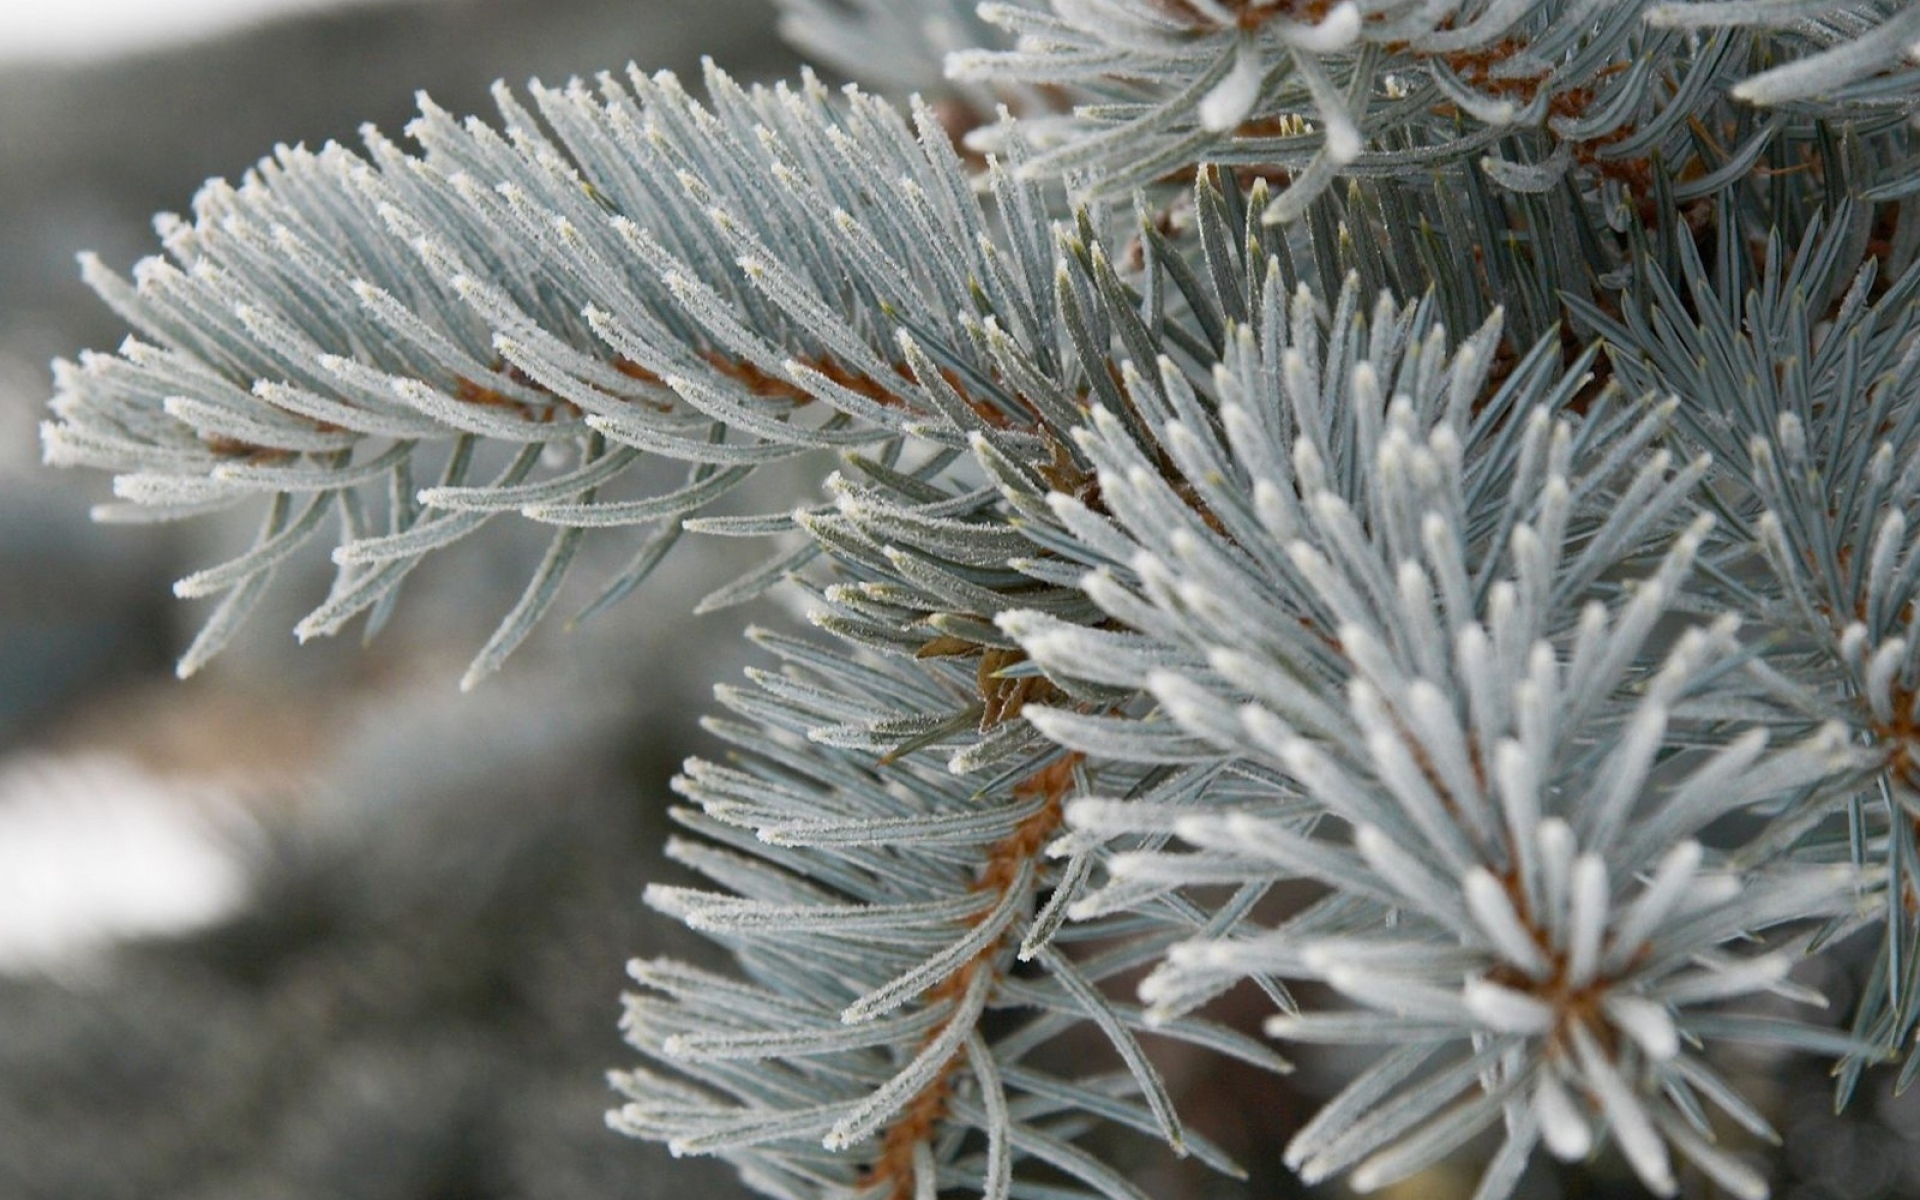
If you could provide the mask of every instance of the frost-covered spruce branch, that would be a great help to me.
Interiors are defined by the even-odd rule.
[[[1075,704],[1094,713],[1126,700],[1127,693],[1048,682],[994,624],[1001,614],[1040,603],[1060,622],[1105,620],[1079,590],[1057,584],[1061,530],[1046,511],[1047,491],[1085,486],[1091,476],[1066,444],[1042,436],[1048,414],[1075,423],[1082,390],[1123,373],[1105,350],[1113,323],[1140,320],[1100,246],[1074,238],[1056,285],[1076,367],[1054,378],[990,329],[1004,378],[1019,381],[1027,417],[982,423],[971,434],[972,461],[944,475],[856,456],[829,484],[835,506],[799,518],[834,570],[817,601],[816,623],[877,657],[769,637],[789,668],[723,694],[729,706],[758,724],[714,727],[741,751],[736,765],[692,764],[680,789],[703,806],[696,826],[766,864],[685,848],[690,860],[759,907],[729,897],[660,893],[655,900],[735,949],[768,1011],[738,1011],[715,999],[732,991],[667,963],[639,968],[639,978],[669,997],[636,1001],[628,1032],[638,1046],[703,1086],[695,1091],[640,1081],[619,1125],[678,1147],[728,1153],[754,1181],[785,1195],[805,1172],[828,1173],[833,1187],[904,1196],[958,1183],[997,1197],[1028,1187],[1021,1163],[1049,1164],[1104,1196],[1138,1196],[1135,1187],[1070,1144],[1077,1111],[1150,1131],[1222,1170],[1235,1170],[1216,1148],[1183,1130],[1164,1085],[1132,1036],[1145,1015],[1098,989],[1109,976],[1151,965],[1177,940],[1230,926],[1268,891],[1251,883],[1215,912],[1170,895],[1100,921],[1062,922],[1094,864],[1093,852],[1043,858],[1067,798],[1097,784],[1154,805],[1259,795],[1265,785],[1220,765],[1166,770],[1059,751],[1020,717],[1036,699]],[[1036,1073],[1022,1058],[1089,1019],[1108,1037],[1127,1073],[1060,1079]],[[1276,1070],[1285,1064],[1244,1037],[1188,1016],[1154,1029]],[[765,1078],[711,1063],[777,1059],[800,1078],[773,1092]],[[988,1010],[1030,1013],[1006,1038],[987,1041],[976,1027]],[[1224,294],[1201,287],[1188,303],[1217,309]],[[1036,963],[1039,977],[1009,976],[1015,958]],[[1217,351],[1201,340],[1184,353],[1211,362]],[[1234,305],[1247,303],[1237,271],[1228,273]],[[1154,338],[1142,324],[1121,337]]]
[[[1880,1055],[1909,1046],[1920,1018],[1920,994],[1903,966],[1920,947],[1913,917],[1916,818],[1920,808],[1920,556],[1914,543],[1920,503],[1920,265],[1883,279],[1879,259],[1848,250],[1864,238],[1856,210],[1843,209],[1807,228],[1797,248],[1772,239],[1760,263],[1718,247],[1730,277],[1718,281],[1697,258],[1685,274],[1690,289],[1653,277],[1654,304],[1625,325],[1596,315],[1621,377],[1689,396],[1727,397],[1721,407],[1684,406],[1679,414],[1693,440],[1710,448],[1719,461],[1729,570],[1715,599],[1750,615],[1784,641],[1770,689],[1786,709],[1809,721],[1838,722],[1870,753],[1874,766],[1851,799],[1856,854],[1869,854],[1886,864],[1884,945],[1855,1014],[1856,1033]],[[1862,1063],[1855,1061],[1842,1079],[1850,1092]]]
[[[1113,522],[1087,593],[1132,634],[1100,634],[1031,612],[1001,622],[1049,673],[1139,689],[1156,701],[1137,721],[1029,709],[1047,736],[1088,753],[1174,764],[1199,760],[1194,741],[1229,760],[1269,767],[1288,815],[1089,799],[1068,810],[1083,843],[1112,845],[1107,886],[1076,903],[1074,915],[1113,914],[1192,885],[1314,879],[1332,894],[1274,930],[1241,922],[1231,936],[1183,943],[1141,990],[1163,1017],[1188,1011],[1247,974],[1323,981],[1362,1012],[1289,1013],[1268,1024],[1282,1038],[1398,1045],[1293,1141],[1288,1161],[1311,1180],[1353,1167],[1364,1190],[1418,1171],[1497,1122],[1507,1131],[1480,1194],[1505,1195],[1539,1141],[1561,1158],[1584,1158],[1606,1128],[1650,1189],[1673,1192],[1669,1145],[1737,1195],[1764,1194],[1764,1181],[1719,1148],[1695,1115],[1702,1097],[1756,1128],[1753,1111],[1681,1043],[1749,1036],[1825,1051],[1853,1044],[1820,1030],[1689,1012],[1694,1004],[1783,986],[1792,951],[1744,957],[1739,943],[1774,926],[1827,916],[1856,922],[1868,907],[1855,872],[1828,864],[1748,867],[1691,839],[1722,815],[1791,797],[1862,765],[1837,725],[1771,754],[1765,727],[1731,737],[1688,772],[1668,764],[1672,711],[1737,653],[1736,622],[1724,618],[1657,649],[1653,631],[1684,591],[1712,519],[1687,517],[1708,460],[1681,465],[1656,445],[1673,403],[1611,415],[1603,397],[1578,420],[1555,412],[1581,385],[1539,354],[1489,399],[1482,392],[1491,327],[1451,355],[1429,312],[1380,304],[1365,322],[1348,287],[1323,349],[1308,291],[1284,305],[1275,288],[1202,399],[1194,383],[1163,363],[1160,390],[1176,414],[1158,424],[1157,450],[1179,470],[1169,481],[1120,420],[1099,410],[1080,442],[1095,464],[1104,518],[1056,496],[1064,520]],[[1194,853],[1130,849],[1141,836],[1181,838]],[[1622,566],[1639,560],[1645,575],[1623,589]],[[1316,837],[1316,816],[1353,835]],[[1152,731],[1170,722],[1191,741]]]
[[[615,1126],[684,1151],[720,1153],[738,1164],[748,1181],[776,1195],[916,1196],[956,1186],[994,1197],[1022,1193],[1027,1163],[1061,1172],[1097,1195],[1138,1199],[1145,1194],[1074,1142],[1088,1114],[1161,1138],[1222,1171],[1238,1171],[1206,1138],[1184,1130],[1163,1083],[1134,1036],[1146,1022],[1140,1007],[1108,998],[1101,982],[1143,965],[1208,921],[1181,903],[1062,929],[1059,919],[1085,869],[1050,862],[1039,853],[1058,829],[1063,802],[1099,779],[1106,787],[1148,787],[1152,774],[1123,765],[1109,771],[1024,736],[1025,747],[988,750],[977,726],[974,671],[946,657],[857,661],[830,647],[767,636],[787,668],[722,695],[737,717],[710,726],[739,752],[729,765],[692,761],[677,788],[701,807],[680,816],[704,841],[674,844],[676,855],[726,888],[725,894],[654,888],[649,901],[731,948],[748,980],[721,978],[672,961],[634,964],[635,977],[651,992],[630,1002],[625,1028],[632,1043],[674,1075],[632,1074],[621,1082],[633,1100],[615,1116]],[[1090,1021],[1115,1049],[1111,1068],[1063,1076],[1029,1059]],[[1154,1030],[1278,1071],[1286,1065],[1256,1040],[1192,1017]],[[919,748],[875,753],[904,727],[922,727]],[[1017,957],[1040,968],[1016,978],[1008,972]],[[982,1022],[993,1011],[1004,1015],[990,1036]]]
[[[1743,178],[1772,139],[1806,131],[1809,118],[1894,124],[1914,113],[1920,20],[1904,3],[1682,3],[1492,0],[1469,2],[1221,0],[1073,0],[1049,5],[989,4],[981,11],[1017,38],[1012,49],[986,48],[952,55],[947,69],[957,80],[1041,83],[1064,90],[1070,112],[1016,123],[1023,137],[1048,148],[1031,169],[1087,172],[1092,187],[1122,193],[1203,160],[1278,171],[1287,184],[1268,216],[1290,221],[1338,177],[1405,176],[1474,162],[1501,185],[1522,192],[1547,191],[1572,174],[1587,189],[1608,180],[1640,182],[1650,157],[1677,175],[1692,162],[1703,178],[1685,190],[1699,193]],[[1702,137],[1699,119],[1710,114],[1716,133]],[[1717,142],[1722,124],[1739,136]]]
[[[554,601],[585,529],[649,530],[594,608],[636,586],[686,528],[797,543],[708,603],[790,582],[810,593],[820,637],[758,636],[781,665],[722,693],[731,761],[687,765],[679,856],[721,890],[655,889],[651,901],[734,951],[738,975],[643,963],[626,1029],[651,1066],[626,1075],[617,1126],[684,1151],[723,1153],[762,1191],[792,1197],[1140,1195],[1096,1150],[1101,1126],[1138,1130],[1231,1173],[1227,1156],[1188,1128],[1137,1034],[1149,1029],[1277,1070],[1283,1062],[1205,1007],[1248,983],[1278,1012],[1266,1032],[1293,1041],[1394,1043],[1296,1135],[1285,1157],[1301,1175],[1378,1186],[1448,1157],[1491,1126],[1503,1135],[1478,1195],[1507,1195],[1538,1148],[1570,1160],[1615,1144],[1649,1188],[1673,1191],[1687,1162],[1735,1195],[1765,1190],[1715,1130],[1768,1128],[1714,1056],[1743,1038],[1845,1057],[1843,1097],[1867,1063],[1909,1047],[1915,1022],[1913,727],[1920,724],[1915,483],[1914,9],[1897,3],[1244,3],[1221,0],[1052,0],[971,11],[950,1],[786,0],[793,34],[900,91],[947,52],[961,114],[800,86],[744,90],[714,70],[702,104],[665,76],[501,94],[502,130],[424,108],[414,157],[370,132],[365,153],[283,151],[236,188],[212,184],[131,283],[89,270],[139,338],[61,370],[48,456],[119,471],[123,517],[265,502],[258,544],[179,590],[226,597],[182,669],[214,654],[292,553],[333,535],[339,579],[302,633],[380,620],[423,557],[509,510],[558,529],[546,559],[468,677],[492,670]],[[1886,933],[1852,1032],[1720,1010],[1722,1000],[1813,1001],[1786,973],[1814,947],[1877,919]],[[841,460],[803,508],[747,517],[704,512],[759,465],[825,450]],[[1114,1052],[1106,1065],[1066,1075],[1039,1064],[1090,1025]],[[1286,981],[1329,985],[1340,1007],[1300,1007]],[[1272,913],[1276,886],[1323,889],[1307,908]],[[1135,1005],[1117,981],[1151,971]]]
[[[508,511],[558,528],[545,562],[475,663],[470,680],[496,667],[553,602],[583,529],[649,528],[631,567],[608,584],[605,599],[623,594],[658,563],[688,517],[720,498],[758,466],[821,448],[877,443],[923,426],[954,438],[982,416],[945,410],[954,389],[924,384],[903,357],[897,336],[912,330],[921,370],[991,379],[981,342],[964,324],[979,305],[998,315],[1001,334],[1044,363],[1052,354],[1050,255],[1038,193],[1002,173],[993,192],[1005,226],[990,222],[936,120],[922,111],[917,129],[873,98],[830,99],[819,83],[746,92],[714,70],[711,108],[693,101],[670,76],[531,90],[538,117],[500,90],[505,132],[428,107],[409,130],[424,154],[411,158],[370,130],[367,153],[283,149],[236,188],[215,181],[196,200],[194,220],[161,222],[167,256],[142,262],[131,286],[91,261],[87,278],[138,332],[119,353],[59,365],[48,459],[114,469],[123,505],[102,510],[105,519],[164,520],[273,496],[258,542],[240,558],[181,580],[181,595],[226,597],[180,665],[188,673],[219,651],[291,553],[337,527],[333,593],[300,624],[301,636],[333,632],[370,608],[376,625],[422,558]],[[796,564],[781,560],[713,602],[741,599]],[[683,477],[666,485],[635,467],[657,459],[688,464]],[[985,409],[1011,403],[998,388],[968,390]],[[746,527],[758,533],[792,527],[782,515]]]

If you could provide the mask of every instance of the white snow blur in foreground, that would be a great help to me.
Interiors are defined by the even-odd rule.
[[[99,757],[21,759],[0,766],[0,975],[60,974],[83,969],[101,953],[120,941],[187,933],[216,922],[242,908],[250,893],[249,823],[217,788],[162,780],[120,760]]]
[[[137,50],[191,42],[283,14],[322,9],[371,0],[56,0],[0,0],[0,62],[37,59],[74,60],[105,58]]]

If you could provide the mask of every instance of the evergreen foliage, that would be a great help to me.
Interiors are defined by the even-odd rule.
[[[330,540],[337,581],[297,632],[379,625],[422,560],[507,512],[554,529],[550,550],[467,677],[492,672],[549,610],[588,531],[628,531],[634,554],[588,609],[631,592],[687,532],[776,539],[767,563],[708,599],[717,608],[787,585],[807,594],[819,636],[754,633],[775,664],[720,692],[729,761],[687,764],[674,853],[713,889],[653,888],[648,902],[730,949],[738,973],[639,962],[624,1028],[647,1065],[621,1075],[617,1129],[733,1161],[752,1186],[781,1197],[1142,1196],[1103,1152],[1111,1128],[1138,1131],[1231,1174],[1239,1168],[1184,1122],[1142,1032],[1284,1072],[1278,1043],[1370,1045],[1376,1054],[1283,1150],[1300,1178],[1383,1187],[1482,1141],[1481,1198],[1508,1196],[1538,1150],[1571,1162],[1615,1146],[1647,1189],[1766,1194],[1741,1140],[1771,1131],[1720,1065],[1726,1043],[1768,1043],[1838,1060],[1841,1101],[1871,1065],[1910,1054],[1920,1015],[1920,505],[1920,8],[1909,3],[1281,0],[786,0],[795,42],[908,103],[818,81],[745,89],[714,68],[698,101],[667,75],[500,91],[497,126],[423,106],[408,152],[370,130],[363,151],[280,149],[237,186],[212,182],[128,282],[92,262],[87,277],[136,331],[120,351],[59,365],[47,458],[117,472],[108,519],[164,520],[247,503],[264,509],[256,545],[175,588],[221,600],[181,672],[215,655],[294,553]],[[708,513],[758,467],[827,451],[839,466],[788,512]],[[1852,1014],[1825,1013],[1794,967],[1857,932],[1881,947]],[[1233,1029],[1211,1004],[1251,988],[1274,1010],[1263,1030]]]

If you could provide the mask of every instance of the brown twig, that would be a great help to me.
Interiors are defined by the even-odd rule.
[[[1084,757],[1074,752],[1053,761],[1013,787],[1015,799],[1044,797],[1044,805],[991,848],[971,890],[1003,898],[1022,878],[1026,866],[1036,859],[1061,825],[1064,798],[1073,789],[1075,769]],[[884,1188],[888,1200],[912,1200],[915,1194],[915,1148],[931,1139],[947,1113],[947,1102],[965,1055],[957,1051],[882,1133],[880,1154],[860,1178],[860,1189]],[[971,989],[980,973],[1000,971],[1000,955],[1007,939],[1003,937],[965,962],[924,994],[927,1002],[956,999]],[[941,1028],[927,1034],[923,1045],[940,1036]],[[992,906],[986,906],[977,920],[983,920]]]

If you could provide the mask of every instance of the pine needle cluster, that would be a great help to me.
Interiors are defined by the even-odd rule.
[[[163,521],[244,505],[262,511],[253,547],[176,585],[219,602],[181,672],[217,654],[293,556],[330,545],[336,581],[296,632],[379,626],[425,559],[506,515],[551,529],[550,549],[467,676],[490,674],[558,602],[583,538],[626,537],[633,550],[587,611],[640,587],[686,533],[768,539],[772,556],[705,602],[727,608],[780,586],[807,596],[817,635],[752,632],[771,664],[718,693],[727,761],[686,764],[673,853],[711,886],[652,889],[648,902],[729,949],[736,972],[637,962],[624,1027],[646,1064],[620,1074],[619,1130],[732,1161],[754,1188],[793,1200],[1144,1195],[1104,1153],[1128,1129],[1231,1174],[1240,1168],[1186,1122],[1148,1042],[1169,1040],[1283,1073],[1295,1045],[1371,1047],[1349,1082],[1276,1155],[1302,1178],[1376,1189],[1459,1155],[1481,1164],[1478,1200],[1502,1200],[1541,1153],[1574,1162],[1615,1147],[1646,1188],[1764,1196],[1767,1179],[1739,1149],[1772,1130],[1723,1063],[1727,1044],[1765,1043],[1835,1060],[1842,1102],[1871,1065],[1912,1055],[1920,1003],[1920,7],[1894,0],[1015,0],[785,0],[784,28],[800,47],[880,89],[738,85],[715,67],[701,90],[636,72],[498,94],[498,121],[459,120],[424,101],[407,150],[369,129],[362,148],[280,149],[236,185],[210,183],[128,280],[91,261],[86,277],[134,330],[120,351],[58,364],[47,459],[116,473],[104,520]],[[1850,1013],[1827,1012],[1795,968],[1847,938],[1880,946]],[[760,514],[714,509],[760,466],[838,456],[794,506]],[[1234,1028],[1227,993],[1263,996],[1264,1028]]]

